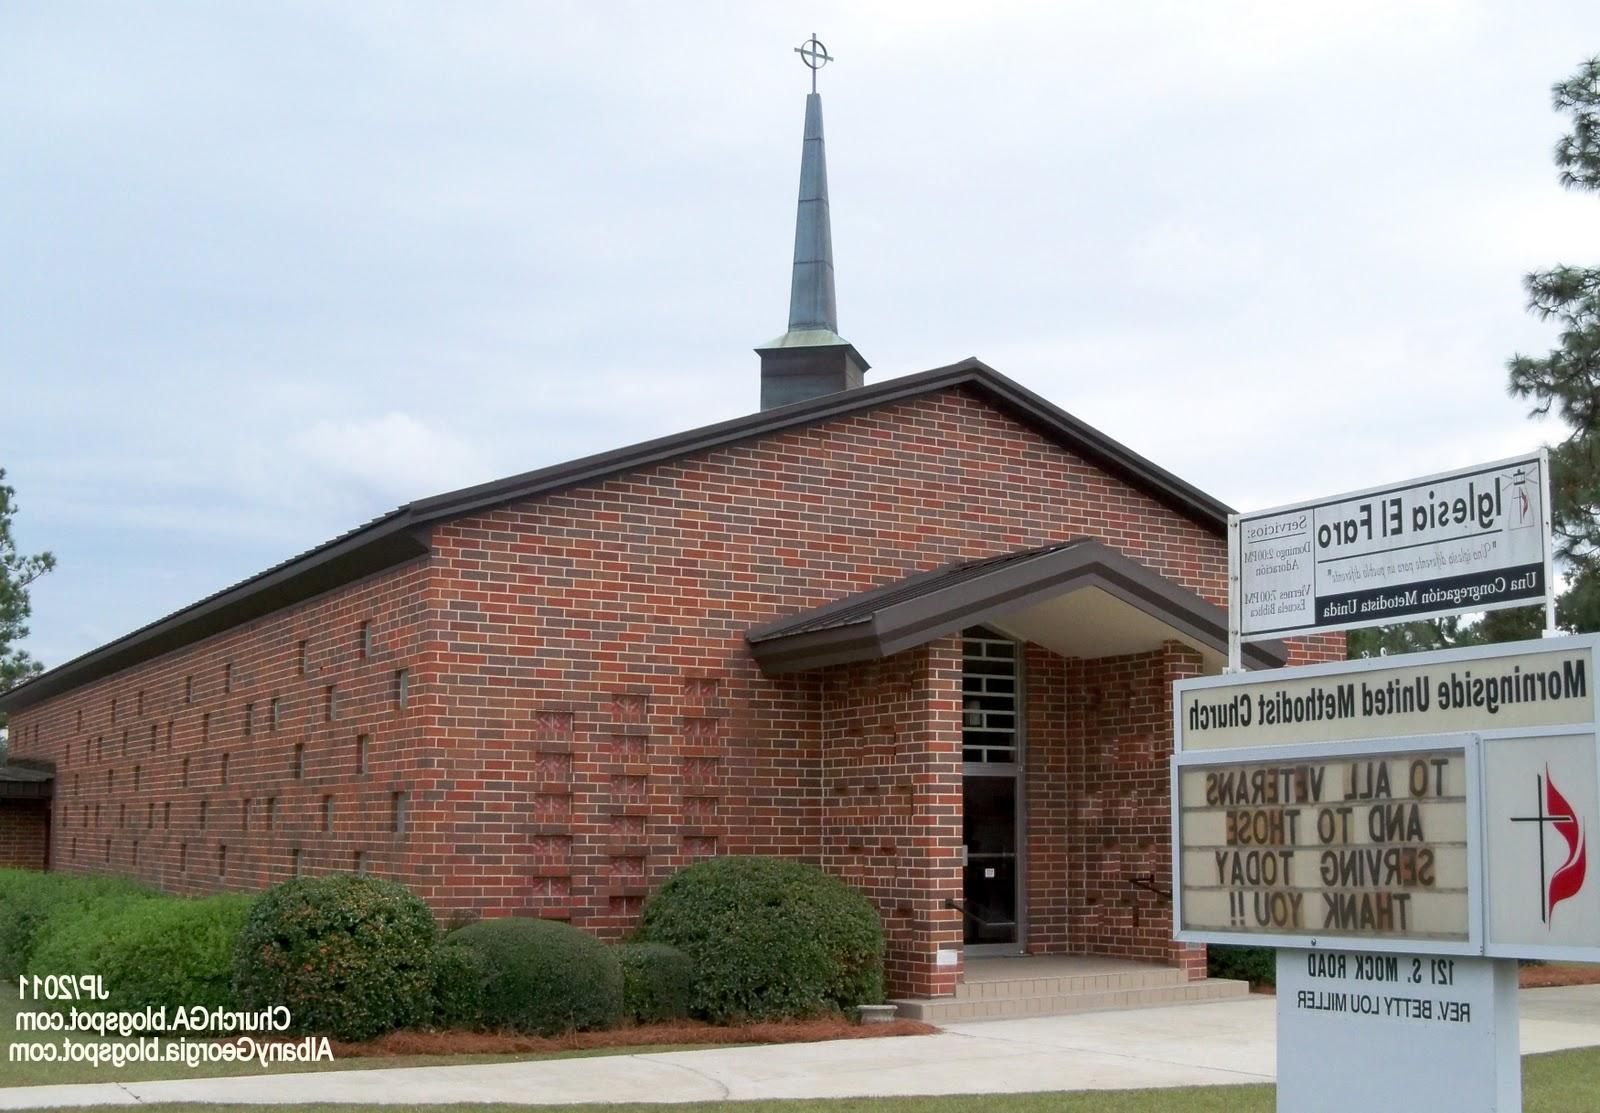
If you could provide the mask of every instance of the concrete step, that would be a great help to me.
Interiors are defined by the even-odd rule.
[[[1187,984],[1186,973],[1177,967],[1125,965],[1125,968],[1091,973],[1062,974],[969,980],[958,985],[954,998],[962,1000],[989,1000],[1017,997],[1061,996],[1088,993],[1179,986]]]
[[[1247,982],[1229,979],[1205,979],[1169,985],[1153,985],[1063,993],[972,998],[956,997],[896,1000],[900,1017],[937,1024],[950,1022],[1058,1015],[1101,1010],[1125,1009],[1213,1001],[1246,997],[1249,991]]]

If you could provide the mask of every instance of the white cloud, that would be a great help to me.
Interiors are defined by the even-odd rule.
[[[321,420],[291,437],[287,449],[279,458],[285,472],[302,480],[300,485],[325,485],[335,488],[355,487],[400,503],[491,479],[498,475],[486,446],[402,412],[389,412],[376,417]]]

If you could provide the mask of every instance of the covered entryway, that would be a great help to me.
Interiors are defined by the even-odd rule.
[[[53,772],[38,763],[0,762],[0,868],[48,870],[50,857],[51,803],[53,795]]]
[[[904,996],[954,996],[975,961],[1033,962],[1041,956],[1084,956],[1174,967],[1180,982],[1204,977],[1204,951],[1170,941],[1170,818],[1171,682],[1222,669],[1227,645],[1224,610],[1098,541],[1083,539],[925,571],[752,631],[746,637],[764,673],[814,673],[821,685],[822,864],[870,894],[885,916],[891,992]],[[1246,663],[1258,667],[1285,663],[1281,643],[1247,646]]]

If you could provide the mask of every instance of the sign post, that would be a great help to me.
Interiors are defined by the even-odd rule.
[[[1278,1040],[1278,1109],[1298,1113],[1345,1113],[1356,1108],[1510,1112],[1521,1109],[1516,962],[1508,960],[1280,949],[1277,954]]]

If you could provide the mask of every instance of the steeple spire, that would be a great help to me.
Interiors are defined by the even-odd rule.
[[[815,36],[796,51],[812,70],[813,91],[807,96],[793,264],[788,332],[756,350],[761,356],[761,407],[766,409],[862,385],[862,373],[869,367],[852,346],[838,335],[832,247],[821,101],[815,90],[816,71],[832,59]]]
[[[837,317],[821,99],[814,91],[807,96],[793,267],[789,321],[789,331],[822,329],[837,333]]]

